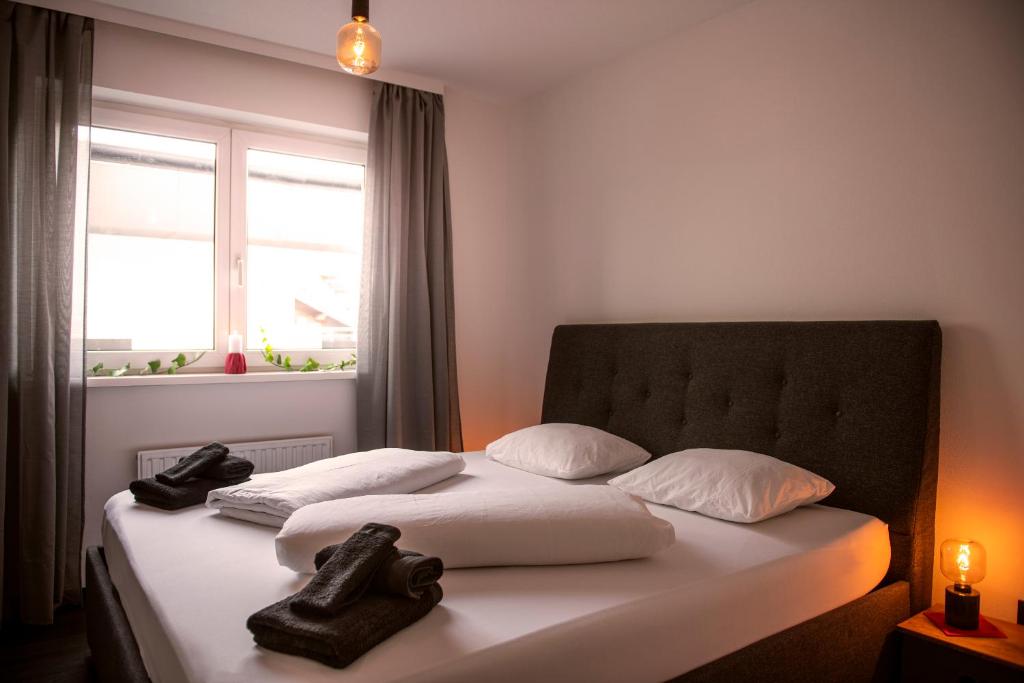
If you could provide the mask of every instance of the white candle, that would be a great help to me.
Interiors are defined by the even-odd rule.
[[[242,353],[243,349],[243,339],[242,335],[236,332],[229,335],[228,342],[228,353]]]

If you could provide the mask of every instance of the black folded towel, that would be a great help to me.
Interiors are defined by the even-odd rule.
[[[374,575],[369,588],[372,592],[400,595],[412,598],[419,598],[425,589],[439,580],[443,573],[443,563],[439,558],[423,555],[413,551],[395,548],[389,555]],[[325,547],[315,555],[315,565],[318,571],[341,545],[337,544]]]
[[[178,486],[169,486],[160,482],[155,478],[149,478],[133,481],[129,486],[129,490],[134,494],[136,501],[142,503],[167,510],[173,510],[205,503],[209,491],[226,486],[245,482],[249,477],[243,477],[233,480],[225,481],[209,479],[192,479]]]
[[[287,598],[261,610],[249,617],[246,624],[258,646],[284,653],[306,657],[336,668],[342,668],[350,664],[376,645],[425,616],[444,597],[439,584],[433,584],[416,600],[401,597],[371,593],[364,596],[334,617],[305,617],[296,613],[290,606],[292,598]]]
[[[211,466],[202,473],[202,478],[218,480],[222,481],[235,480],[249,477],[253,472],[255,465],[252,461],[239,457],[228,455],[224,460]]]
[[[174,486],[179,485],[191,478],[203,476],[205,470],[222,461],[227,457],[229,449],[218,442],[213,442],[194,452],[166,470],[155,476],[163,484]]]
[[[393,544],[400,536],[400,531],[395,527],[383,524],[368,523],[344,542],[335,546],[333,551],[303,589],[291,598],[291,609],[298,614],[313,617],[337,615],[347,606],[360,599],[370,585],[374,576],[395,549]]]

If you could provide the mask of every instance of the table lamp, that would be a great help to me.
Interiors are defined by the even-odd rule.
[[[959,539],[948,539],[940,545],[940,569],[943,575],[954,583],[945,590],[945,623],[952,627],[965,630],[976,630],[979,624],[980,602],[980,593],[972,588],[972,584],[980,582],[984,578],[986,569],[986,554],[983,546],[975,541]]]

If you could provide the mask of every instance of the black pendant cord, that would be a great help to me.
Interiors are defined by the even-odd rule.
[[[361,19],[367,22],[369,21],[369,0],[352,0],[352,10],[351,15],[353,19]]]

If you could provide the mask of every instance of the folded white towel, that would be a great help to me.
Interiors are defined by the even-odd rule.
[[[397,546],[441,558],[446,568],[485,566],[574,564],[613,561],[647,557],[672,545],[675,539],[672,523],[652,515],[640,499],[606,485],[582,485],[574,486],[542,486],[531,489],[437,492],[429,494],[364,496],[309,505],[292,514],[275,540],[278,563],[299,572],[313,573],[316,552],[329,545],[343,541],[369,521],[396,526],[402,533]]]
[[[328,458],[285,471],[253,475],[247,482],[214,490],[208,496],[206,505],[225,515],[270,526],[280,527],[290,515],[303,506],[338,499],[375,494],[400,494],[414,492],[460,473],[465,467],[465,462],[460,455],[448,452],[427,452],[393,448],[386,448]]]

